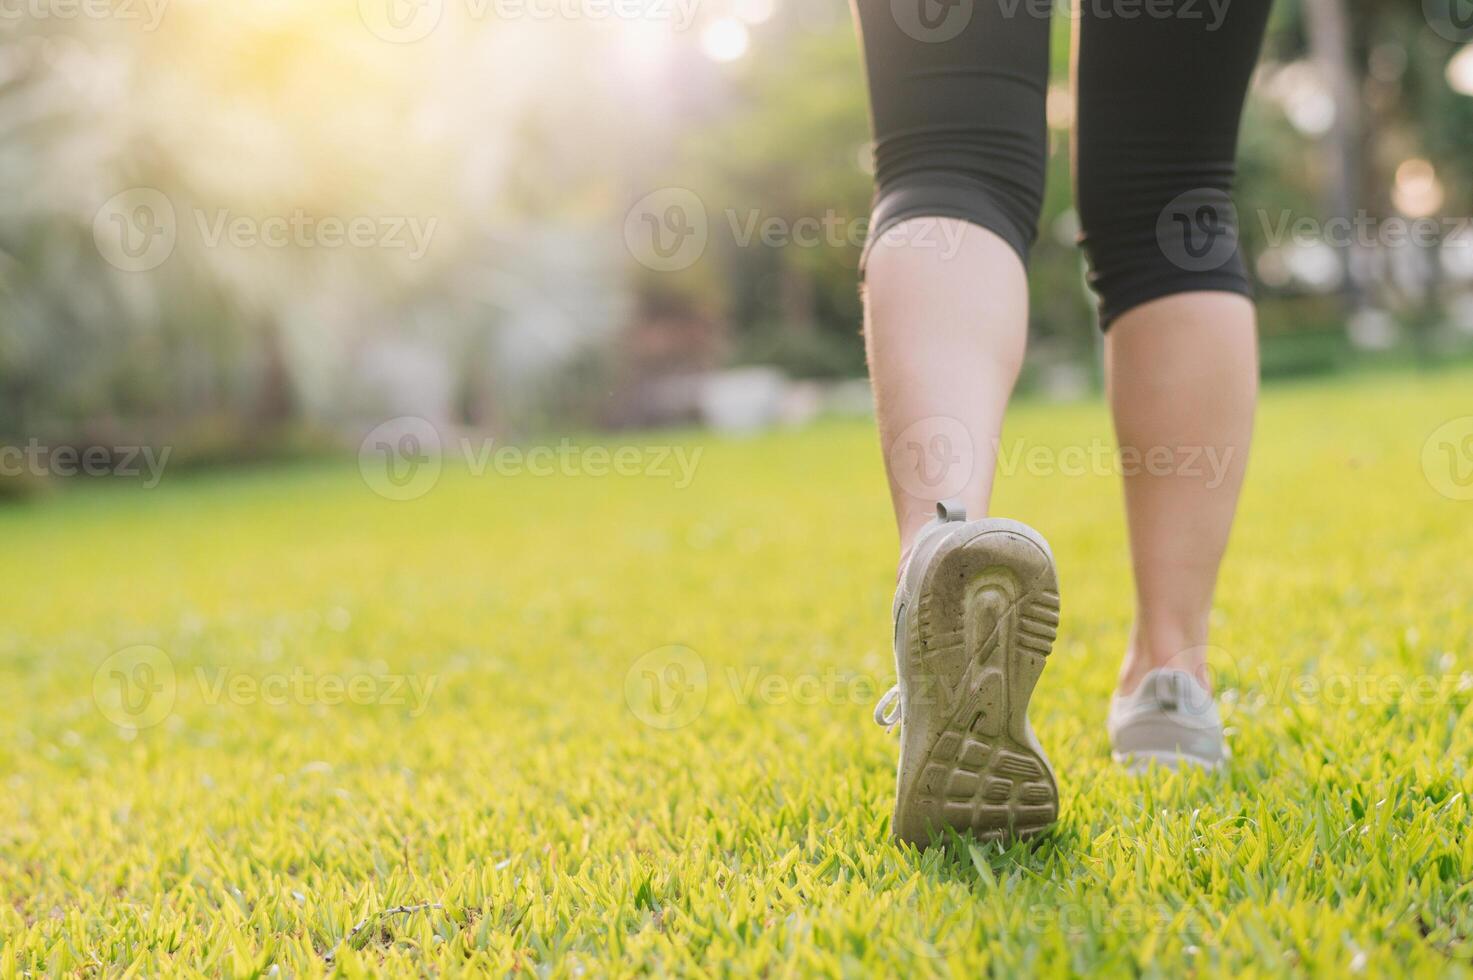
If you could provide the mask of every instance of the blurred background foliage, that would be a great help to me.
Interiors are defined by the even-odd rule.
[[[88,7],[34,0],[0,18],[0,443],[101,444],[169,443],[182,463],[315,451],[401,413],[515,437],[560,429],[796,418],[862,400],[851,381],[864,376],[856,270],[871,191],[866,96],[853,26],[841,0],[646,0],[641,17],[618,17],[592,0],[514,7],[485,0],[431,0],[439,19],[423,37],[387,36],[375,0],[225,4],[196,0],[113,0]],[[1473,34],[1459,0],[1279,0],[1244,123],[1238,201],[1245,250],[1258,282],[1268,378],[1411,360],[1432,364],[1463,356],[1473,339],[1473,229],[1468,228],[1473,139]],[[1097,330],[1076,247],[1069,172],[1068,4],[1055,17],[1049,187],[1032,270],[1032,339],[1025,388],[1066,397],[1097,386]],[[693,193],[706,220],[707,242],[697,261],[672,271],[651,267],[626,235],[636,202],[675,187]],[[1351,248],[1275,235],[1287,220],[1438,218],[1439,241]],[[143,219],[165,221],[173,235],[164,259],[139,267],[107,237],[138,233]],[[275,219],[310,229],[281,244],[217,235],[223,221],[261,230]],[[373,240],[355,245],[328,241],[326,222],[369,221]],[[138,188],[162,195],[165,213],[136,211]],[[827,228],[816,245],[790,242],[804,222]]]

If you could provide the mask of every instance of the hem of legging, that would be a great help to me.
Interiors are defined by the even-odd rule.
[[[1026,269],[1032,237],[1023,232],[1005,212],[990,201],[978,199],[981,192],[974,187],[929,183],[922,185],[901,186],[881,194],[873,210],[869,232],[859,262],[859,277],[863,281],[868,260],[876,241],[901,222],[921,217],[947,217],[976,225],[997,235],[1017,253]]]
[[[1230,275],[1204,276],[1199,275],[1188,278],[1177,278],[1140,285],[1127,291],[1122,298],[1108,304],[1102,300],[1100,304],[1100,331],[1105,332],[1121,316],[1139,306],[1151,301],[1186,292],[1226,292],[1244,296],[1251,300],[1253,296],[1252,285],[1240,277]]]

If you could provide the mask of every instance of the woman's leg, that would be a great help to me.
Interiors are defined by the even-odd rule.
[[[1095,5],[1082,4],[1075,68],[1078,114],[1076,173],[1083,245],[1091,262],[1091,280],[1100,296],[1110,396],[1125,472],[1125,495],[1137,596],[1136,618],[1119,685],[1120,693],[1131,692],[1150,669],[1169,665],[1194,673],[1206,684],[1205,649],[1214,586],[1237,502],[1246,460],[1257,387],[1255,319],[1230,196],[1241,110],[1268,14],[1269,0],[1237,0],[1219,9],[1176,3],[1129,20],[1110,16]]]
[[[960,499],[972,518],[986,516],[995,468],[995,451],[1004,413],[1020,368],[1025,346],[1028,298],[1024,267],[1017,253],[993,232],[954,219],[918,218],[897,226],[898,244],[876,243],[867,262],[865,338],[881,439],[900,538],[902,565],[917,531],[934,516],[937,499]],[[908,230],[918,234],[927,223],[945,222],[960,242],[952,258],[904,243]]]
[[[1134,465],[1125,468],[1124,488],[1137,597],[1135,619],[1118,686],[1122,694],[1132,692],[1151,669],[1168,666],[1191,672],[1210,688],[1205,661],[1209,618],[1219,564],[1224,554],[1247,459],[1257,387],[1257,353],[1254,309],[1248,298],[1228,292],[1186,292],[1143,303],[1120,316],[1105,337],[1109,396],[1122,457]],[[1152,465],[1151,458],[1166,460],[1164,449],[1172,451],[1169,465]]]
[[[1022,359],[1027,321],[1026,253],[1035,236],[1044,185],[1049,24],[1041,4],[945,3],[938,0],[854,0],[865,52],[875,138],[876,198],[864,264],[867,352],[903,556],[940,499],[961,498],[973,518],[986,515],[999,426]]]

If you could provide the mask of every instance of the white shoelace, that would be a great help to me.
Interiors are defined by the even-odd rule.
[[[876,724],[884,727],[887,733],[891,732],[901,720],[900,688],[898,682],[884,694],[876,704],[873,717]]]

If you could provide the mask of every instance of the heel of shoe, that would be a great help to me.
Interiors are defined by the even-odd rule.
[[[897,799],[895,830],[899,838],[922,844],[929,833],[947,826],[982,839],[1014,839],[1034,835],[1057,820],[1058,792],[1053,772],[1027,721],[1027,707],[1054,642],[1060,617],[1057,579],[1049,548],[1038,533],[1014,521],[976,521],[947,544],[928,571],[919,591],[920,659],[949,696],[920,770]]]

